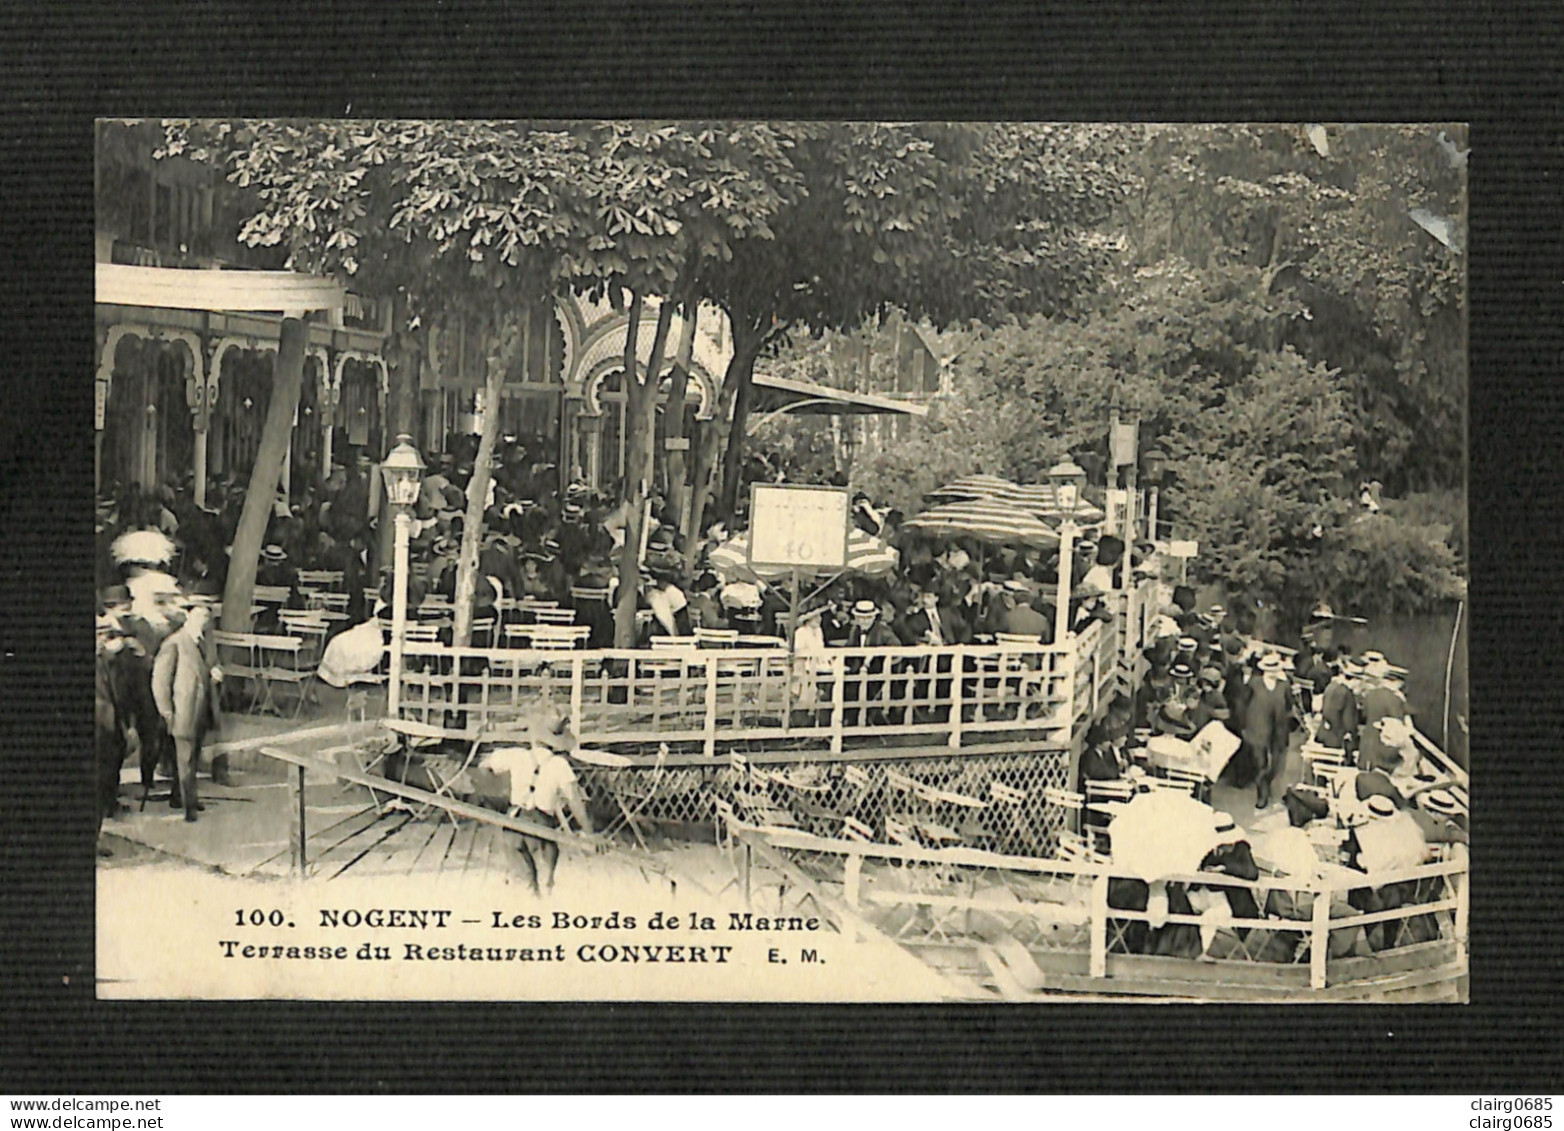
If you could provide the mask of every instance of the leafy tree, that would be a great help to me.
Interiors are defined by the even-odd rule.
[[[692,299],[703,261],[731,256],[735,240],[771,237],[766,224],[796,178],[771,127],[609,122],[565,125],[509,122],[272,122],[169,123],[166,151],[220,163],[236,185],[253,188],[261,205],[242,233],[251,244],[288,246],[292,265],[364,279],[372,288],[405,292],[411,318],[457,311],[476,316],[488,329],[487,405],[498,406],[505,377],[518,361],[526,312],[534,304],[569,289],[632,307],[625,372],[638,378],[635,362],[640,310],[648,299],[661,299],[648,380],[627,381],[631,463],[625,490],[632,505],[616,633],[625,644],[633,621],[642,507],[652,474],[651,425],[658,375],[675,301]],[[458,571],[456,640],[466,643],[498,413],[489,411],[480,443]]]
[[[947,124],[812,123],[779,127],[790,141],[790,159],[802,178],[801,189],[770,223],[775,239],[736,243],[731,258],[712,258],[703,271],[702,290],[728,313],[734,336],[734,355],[723,384],[723,418],[731,422],[723,466],[722,505],[729,514],[736,505],[755,360],[795,326],[811,330],[848,329],[896,304],[911,317],[947,325],[967,318],[1068,309],[1108,263],[1111,247],[1093,234],[1130,183],[1123,167],[1129,136],[1117,127],[963,123]]]
[[[1276,303],[1291,313],[1270,328],[1269,344],[1289,341],[1308,357],[1341,369],[1354,417],[1354,442],[1363,476],[1382,480],[1391,492],[1459,484],[1464,474],[1466,365],[1464,129],[1456,126],[1279,126],[1149,127],[1138,153],[1141,191],[1132,200],[1130,230],[1136,235],[1127,266],[1133,270],[1181,259],[1200,271],[1251,268],[1256,303]]]

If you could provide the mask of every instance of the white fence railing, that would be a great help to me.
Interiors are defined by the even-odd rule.
[[[907,946],[977,950],[990,937],[1003,933],[1022,943],[1033,956],[1074,958],[1086,979],[1112,979],[1115,965],[1155,955],[1147,943],[1170,926],[1208,931],[1196,951],[1241,983],[1244,970],[1294,968],[1292,979],[1283,971],[1275,985],[1315,990],[1383,976],[1389,968],[1411,969],[1419,960],[1458,975],[1466,971],[1469,914],[1468,857],[1465,846],[1449,846],[1446,860],[1340,882],[1264,876],[1252,882],[1212,872],[1163,877],[1158,883],[1182,894],[1194,886],[1225,896],[1220,916],[1147,910],[1145,882],[1110,865],[1005,855],[968,848],[933,849],[819,837],[801,831],[756,827],[728,817],[724,832],[745,848],[743,888],[751,890],[752,852],[849,918],[861,918]],[[1254,908],[1248,916],[1231,911],[1232,904]]]
[[[769,739],[823,744],[840,753],[844,741],[864,736],[921,738],[953,747],[1047,732],[1045,744],[1067,745],[1092,714],[1111,674],[1103,654],[1104,626],[1095,623],[1060,645],[979,644],[938,647],[832,648],[822,655],[793,655],[782,649],[546,650],[453,648],[437,644],[405,643],[398,701],[400,718],[471,735],[544,699],[567,711],[577,734],[587,743],[699,743],[709,756],[719,741]]]

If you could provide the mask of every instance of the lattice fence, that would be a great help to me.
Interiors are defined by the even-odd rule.
[[[763,808],[786,815],[801,829],[821,836],[840,837],[847,819],[862,823],[876,840],[888,841],[887,819],[909,829],[920,842],[931,843],[927,829],[953,831],[962,845],[1015,855],[1045,857],[1053,855],[1070,814],[1045,800],[1046,789],[1065,787],[1070,764],[1068,751],[1041,751],[1028,753],[954,754],[948,757],[830,761],[828,756],[791,764],[768,764],[758,755],[746,772],[726,764],[609,770],[586,767],[577,771],[590,805],[609,818],[620,812],[614,797],[632,814],[658,823],[705,824],[712,822],[715,798],[745,809]],[[1024,801],[995,802],[991,787],[994,782],[1021,792]],[[906,785],[908,781],[931,788],[932,798]],[[962,798],[977,804],[940,799],[940,795]]]

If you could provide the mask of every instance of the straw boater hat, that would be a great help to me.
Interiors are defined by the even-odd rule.
[[[1419,800],[1420,806],[1426,811],[1443,816],[1454,816],[1459,814],[1460,810],[1459,803],[1451,792],[1445,789],[1437,789],[1422,795]]]
[[[1024,593],[1030,591],[1025,581],[1012,577],[1003,581],[1002,588],[1009,592],[1018,593]]]
[[[280,545],[275,544],[268,544],[262,551],[262,557],[267,561],[273,563],[279,563],[287,559],[287,555]]]
[[[1365,662],[1364,666],[1365,674],[1374,679],[1384,680],[1392,676],[1391,666],[1381,653],[1365,654]]]
[[[1191,636],[1185,635],[1178,638],[1177,645],[1177,651],[1184,653],[1192,653],[1197,650],[1199,643],[1197,639]]]
[[[880,612],[879,606],[872,600],[863,599],[855,602],[851,610],[851,615],[855,618],[870,618],[877,617]]]
[[[1335,615],[1331,606],[1327,603],[1322,602],[1314,608],[1311,614],[1311,620],[1316,621],[1329,621],[1335,619]]]
[[[1382,819],[1394,816],[1398,810],[1395,803],[1391,798],[1382,794],[1376,794],[1367,799],[1364,807],[1371,817]]]
[[[1279,673],[1283,671],[1285,667],[1284,661],[1278,653],[1268,652],[1261,659],[1258,666],[1260,671]]]
[[[1179,679],[1188,679],[1194,677],[1195,672],[1191,665],[1181,660],[1172,665],[1169,670],[1169,674],[1173,677]]]
[[[1218,846],[1236,843],[1247,838],[1245,830],[1238,826],[1231,815],[1225,812],[1218,811],[1213,814],[1213,830],[1214,846]]]

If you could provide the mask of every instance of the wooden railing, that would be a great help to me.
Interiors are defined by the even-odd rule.
[[[398,699],[400,717],[471,736],[493,722],[532,708],[541,698],[567,712],[577,734],[587,744],[698,743],[711,756],[720,742],[772,739],[823,745],[838,754],[847,741],[871,736],[922,739],[954,748],[1044,731],[1040,744],[1066,746],[1091,716],[1112,673],[1103,654],[1103,625],[1093,624],[1061,645],[978,644],[940,647],[832,648],[823,656],[792,655],[783,649],[542,650],[457,648],[409,642],[404,647]]]
[[[889,909],[908,909],[886,933],[910,949],[979,950],[985,941],[971,931],[974,917],[988,917],[1018,938],[1034,958],[1057,957],[1055,986],[1082,989],[1122,973],[1143,980],[1162,962],[1168,981],[1179,981],[1179,966],[1213,967],[1185,959],[1143,959],[1131,949],[1133,924],[1208,927],[1217,921],[1190,914],[1159,914],[1115,905],[1109,885],[1139,878],[1110,865],[1010,856],[968,848],[932,849],[820,837],[794,830],[758,827],[727,817],[724,835],[742,848],[742,890],[751,891],[754,858],[784,874],[787,884],[836,914],[842,929],[868,929]],[[1231,944],[1214,965],[1214,975],[1232,972],[1232,988],[1244,990],[1242,972],[1272,971],[1276,976],[1256,984],[1273,989],[1319,990],[1384,977],[1387,970],[1414,970],[1420,962],[1457,978],[1466,974],[1469,913],[1468,860],[1465,846],[1451,846],[1444,861],[1338,883],[1282,877],[1248,881],[1208,872],[1163,877],[1159,882],[1250,893],[1261,911],[1261,918],[1220,917]],[[1376,928],[1380,942],[1371,958],[1332,955],[1332,935]],[[1375,912],[1343,911],[1343,896],[1366,891],[1395,892],[1400,905]],[[1265,913],[1273,893],[1285,894],[1287,914]],[[874,883],[864,865],[875,862],[888,882]]]

